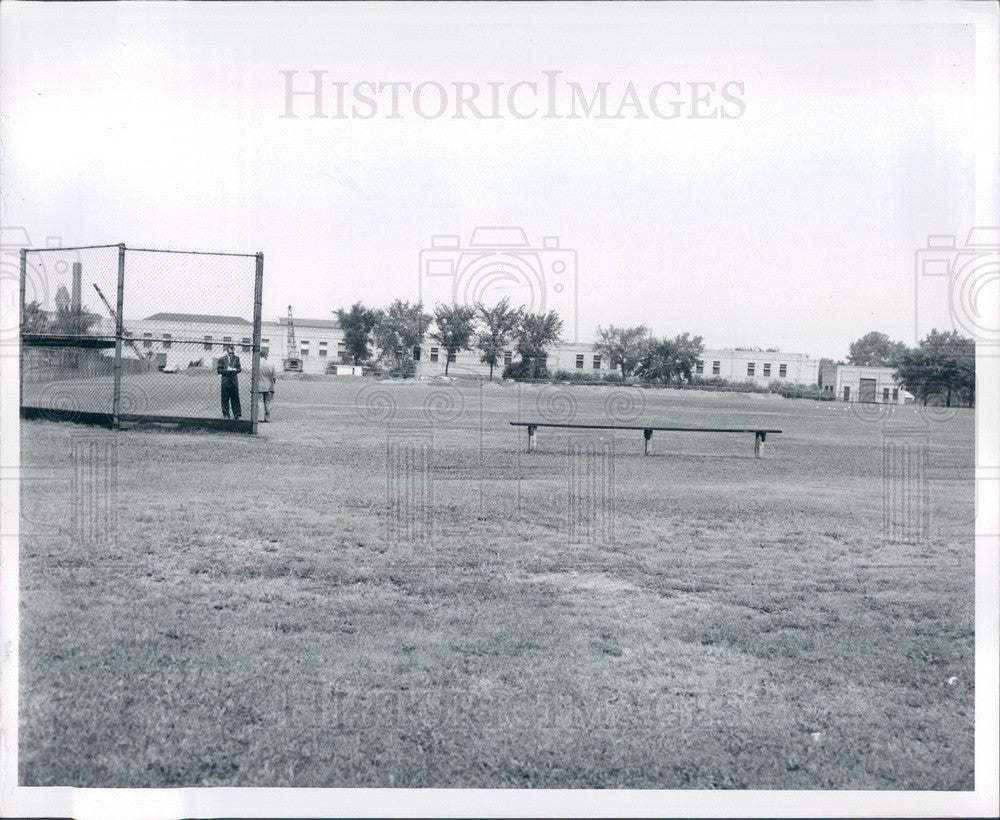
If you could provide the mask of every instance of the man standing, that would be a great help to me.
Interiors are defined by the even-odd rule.
[[[240,359],[234,354],[234,346],[230,344],[225,346],[226,354],[218,360],[217,371],[221,376],[221,398],[222,414],[224,418],[230,418],[230,406],[232,410],[232,416],[236,419],[241,419],[241,407],[240,403],[237,376],[241,371]]]
[[[260,353],[259,373],[258,392],[263,402],[264,410],[263,422],[270,422],[270,411],[277,374],[274,365],[268,361],[268,353],[263,350]]]

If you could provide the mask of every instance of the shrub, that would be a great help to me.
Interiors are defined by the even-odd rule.
[[[603,382],[601,375],[595,371],[577,370],[570,371],[564,370],[560,370],[550,375],[551,380],[556,381],[566,381],[593,384],[598,384]]]
[[[368,370],[369,374],[378,378],[413,378],[416,374],[416,363],[408,358],[404,358],[399,360],[391,359],[384,359],[376,361]]]
[[[509,365],[505,366],[502,375],[502,379],[512,379],[518,381],[524,381],[532,379],[532,369],[530,363],[522,360],[514,361]]]
[[[816,384],[808,386],[777,381],[772,381],[769,387],[771,391],[787,398],[804,398],[822,401],[832,401],[836,399],[836,395],[831,392],[825,392]]]

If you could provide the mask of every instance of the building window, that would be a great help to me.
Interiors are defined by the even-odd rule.
[[[224,346],[232,342],[232,337],[230,336],[223,336],[223,344]]]
[[[750,361],[747,365],[747,375],[752,377],[755,376],[755,363]]]
[[[898,388],[893,388],[892,391],[892,400],[894,403],[898,403],[899,396],[899,392]]]
[[[413,348],[413,360],[418,363],[421,359],[421,349],[418,345]]]
[[[584,361],[585,359],[584,354],[576,354],[576,369],[584,369]]]
[[[163,333],[163,348],[167,349],[171,348],[172,344],[172,337],[170,333]]]
[[[601,356],[595,355],[593,358],[593,370],[601,370],[601,360],[602,362]]]
[[[242,352],[251,352],[252,348],[252,339],[247,337],[243,337],[241,347]]]
[[[779,364],[779,377],[783,378],[787,378],[787,364]]]
[[[883,403],[888,403],[890,398],[890,389],[887,387],[883,389]]]
[[[152,333],[143,333],[143,348],[152,348]]]
[[[770,377],[771,373],[771,364],[766,362],[763,366],[763,377]]]
[[[504,367],[512,365],[512,351],[504,351]]]
[[[318,356],[323,357],[327,356],[327,350],[326,348],[321,346],[319,349]]]
[[[704,374],[704,361],[698,359],[696,362],[695,372],[698,374]]]
[[[437,363],[439,356],[439,347],[430,347],[430,363]]]
[[[212,343],[213,337],[209,335],[204,336],[204,340],[203,349],[211,351],[212,347]]]
[[[721,361],[713,361],[712,370],[712,375],[715,376],[721,375],[720,374]]]
[[[261,343],[262,345],[266,345],[269,344],[269,338],[261,338]]]

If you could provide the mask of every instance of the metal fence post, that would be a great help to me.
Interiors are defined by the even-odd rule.
[[[26,282],[26,266],[27,248],[20,248],[19,313],[19,414],[23,404],[23,385],[25,350],[23,343],[25,312]]]
[[[124,286],[125,254],[126,246],[121,242],[118,246],[118,268],[116,316],[114,375],[112,410],[112,423],[115,430],[120,428],[120,414],[123,332],[123,306]]]
[[[258,403],[259,398],[258,393],[259,381],[261,332],[262,294],[263,260],[263,253],[259,251],[256,255],[253,332],[251,391],[251,430],[253,435],[258,433],[258,416],[259,412]]]

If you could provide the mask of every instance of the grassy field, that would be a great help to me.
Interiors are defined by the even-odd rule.
[[[367,383],[329,380],[279,382],[274,420],[255,437],[134,430],[118,434],[43,421],[22,424],[20,780],[23,785],[126,786],[340,786],[841,789],[972,789],[973,785],[973,414],[968,409],[927,417],[912,407],[897,408],[887,419],[862,418],[843,404],[682,391],[614,392],[611,388]],[[642,433],[539,431],[539,453],[525,454],[526,435],[506,422],[544,417],[559,421],[781,427],[757,462],[751,435],[655,434],[651,458],[642,457]],[[928,458],[926,485],[885,473],[883,452],[900,444]],[[903,540],[887,539],[883,507],[886,491],[904,516]]]

